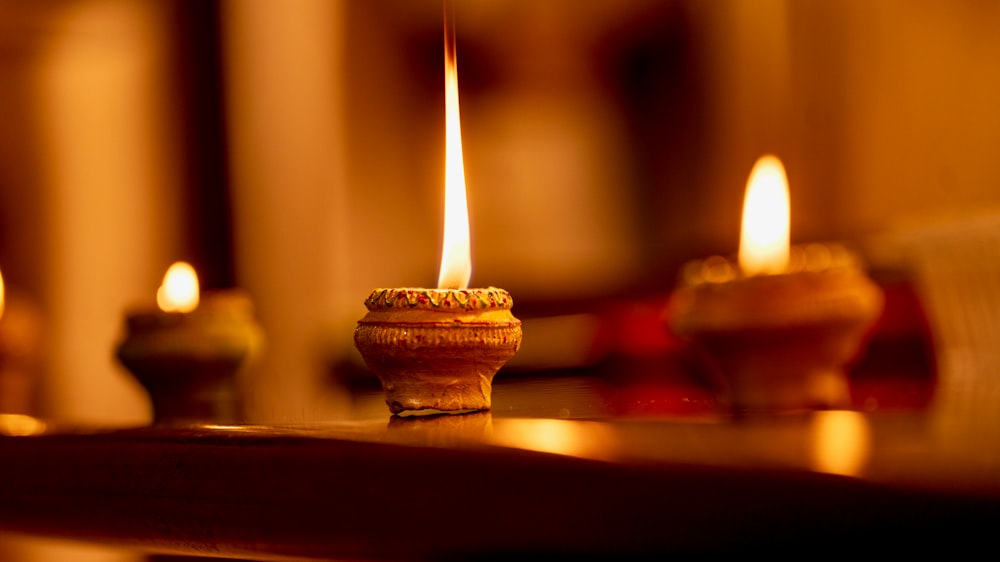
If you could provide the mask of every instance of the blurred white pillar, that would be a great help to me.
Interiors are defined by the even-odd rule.
[[[327,0],[236,0],[223,4],[227,98],[237,271],[241,285],[252,294],[268,340],[262,360],[247,373],[243,383],[250,421],[273,422],[331,418],[344,414],[345,398],[324,382],[324,347],[327,341],[348,342],[359,303],[343,303],[344,269],[347,265],[346,196],[342,166],[342,69],[345,3]]]
[[[121,0],[93,0],[68,4],[50,20],[51,38],[38,64],[37,86],[40,97],[45,199],[43,223],[39,229],[47,267],[43,304],[47,314],[45,362],[48,379],[42,393],[44,414],[75,421],[107,424],[144,422],[149,416],[148,400],[141,388],[113,359],[114,348],[121,335],[124,309],[138,302],[153,304],[160,271],[176,248],[169,233],[177,231],[177,200],[171,196],[177,185],[174,130],[168,120],[165,60],[168,40],[162,22],[162,7],[157,3],[138,3]]]

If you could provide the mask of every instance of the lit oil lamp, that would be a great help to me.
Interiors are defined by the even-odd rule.
[[[519,350],[522,335],[521,322],[511,314],[512,298],[506,290],[495,288],[467,289],[471,274],[470,237],[461,139],[454,36],[445,21],[446,157],[444,240],[437,289],[406,288],[375,289],[365,301],[368,312],[359,322],[355,334],[355,344],[369,367],[381,379],[389,410],[395,414],[423,410],[453,412],[490,410],[493,375]]]
[[[838,244],[789,245],[789,207],[787,182],[781,161],[772,156],[764,156],[755,164],[747,185],[738,262],[717,256],[685,265],[679,286],[671,296],[667,319],[673,331],[691,338],[705,350],[719,372],[722,391],[721,401],[737,411],[775,411],[845,407],[849,399],[844,365],[859,353],[866,332],[882,310],[883,293],[865,274],[857,256]]]
[[[135,311],[126,316],[126,336],[117,349],[117,357],[149,392],[153,407],[155,424],[230,423],[241,421],[235,385],[235,373],[260,347],[263,339],[261,331],[254,318],[252,301],[243,292],[232,290],[207,292],[201,296],[196,272],[188,263],[178,262],[170,267],[157,294],[158,310]]]

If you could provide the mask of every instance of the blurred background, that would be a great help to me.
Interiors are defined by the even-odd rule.
[[[193,262],[206,288],[243,287],[251,293],[268,336],[268,351],[244,382],[251,418],[266,421],[328,419],[347,407],[330,365],[357,363],[350,337],[368,291],[377,286],[430,286],[436,273],[442,219],[443,117],[441,3],[434,1],[331,2],[322,0],[214,2],[95,0],[0,1],[0,265],[12,299],[29,303],[40,348],[32,411],[81,423],[143,423],[150,415],[144,394],[111,358],[127,308],[150,305],[161,275],[174,259]],[[791,185],[793,242],[841,239],[863,250],[874,271],[914,278],[919,268],[906,251],[930,226],[965,224],[970,214],[987,223],[1000,202],[1000,66],[1000,7],[988,2],[738,1],[549,1],[458,2],[460,80],[473,239],[474,285],[504,286],[515,295],[521,316],[572,313],[602,300],[667,294],[684,260],[736,250],[745,177],[757,156],[772,151],[786,163]]]
[[[205,288],[242,287],[252,294],[268,337],[267,354],[244,378],[250,418],[281,421],[337,418],[350,408],[332,366],[358,364],[350,337],[368,291],[378,286],[431,286],[437,271],[443,200],[443,104],[441,6],[437,1],[336,2],[323,0],[212,2],[93,0],[0,1],[0,263],[10,296],[32,307],[40,349],[31,410],[41,415],[88,423],[143,423],[150,414],[144,393],[112,358],[126,310],[151,303],[166,266],[180,258],[194,263]],[[792,242],[840,240],[862,249],[874,271],[913,279],[918,267],[906,251],[930,225],[963,224],[971,214],[988,223],[1000,202],[1000,66],[1000,5],[973,0],[946,3],[895,1],[627,1],[458,2],[459,73],[473,241],[473,285],[507,287],[524,317],[572,313],[609,299],[667,295],[684,260],[736,250],[745,177],[757,156],[770,151],[784,160],[792,184]]]
[[[126,426],[149,421],[149,399],[113,358],[127,309],[153,305],[155,291],[168,265],[179,258],[193,263],[205,288],[243,287],[252,295],[268,339],[267,353],[242,379],[249,420],[271,422],[335,419],[352,414],[343,375],[359,363],[351,339],[367,293],[375,287],[434,285],[442,226],[444,148],[442,10],[438,0],[331,1],[0,0],[0,265],[11,305],[2,323],[37,344],[27,411],[76,423]],[[592,311],[596,303],[656,300],[669,294],[683,261],[736,251],[744,184],[756,158],[769,151],[784,160],[790,180],[793,242],[841,240],[861,250],[878,280],[911,282],[929,313],[943,366],[956,370],[1000,363],[987,349],[1000,332],[1000,157],[1000,4],[985,1],[749,0],[486,0],[457,3],[458,63],[473,243],[473,286],[503,286],[516,297],[515,313],[529,320]]]

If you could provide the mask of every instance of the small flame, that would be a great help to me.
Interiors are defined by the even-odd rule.
[[[0,317],[2,317],[5,310],[6,299],[5,292],[5,286],[1,273],[0,275]]]
[[[748,181],[743,209],[742,226],[739,253],[739,264],[746,275],[780,273],[787,268],[789,256],[789,240],[790,218],[788,185],[784,168],[780,160],[773,155],[765,155],[758,160],[753,168]]]
[[[200,295],[199,282],[194,268],[188,263],[179,261],[174,263],[168,270],[160,287],[157,292],[157,303],[160,309],[166,312],[191,312],[198,306]]]
[[[446,116],[446,143],[445,212],[444,235],[438,285],[442,289],[467,289],[471,276],[471,255],[468,210],[461,135],[454,27],[449,30],[447,3],[445,9],[445,94]]]

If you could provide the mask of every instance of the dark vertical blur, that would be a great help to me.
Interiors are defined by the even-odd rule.
[[[626,124],[634,174],[635,219],[640,223],[643,255],[650,256],[637,283],[643,291],[662,291],[664,280],[670,280],[681,261],[706,252],[704,247],[679,248],[678,242],[692,238],[689,222],[665,220],[666,212],[715,195],[712,191],[699,188],[704,167],[711,165],[708,128],[710,124],[707,85],[706,55],[701,48],[691,9],[685,3],[665,2],[650,6],[608,30],[605,38],[597,46],[594,54],[602,87],[609,91]]]
[[[46,264],[38,255],[38,241],[27,239],[42,235],[44,225],[40,221],[44,199],[43,191],[32,187],[40,184],[44,175],[40,154],[41,136],[37,124],[40,102],[32,79],[45,36],[38,31],[56,9],[49,3],[0,3],[0,269],[8,286],[17,287],[36,298]]]
[[[220,35],[220,8],[218,2],[193,2],[178,0],[172,5],[174,34],[177,39],[175,65],[178,87],[176,112],[183,139],[181,160],[184,164],[181,188],[187,222],[185,246],[205,288],[222,288],[235,286],[226,135],[224,104],[224,84]]]

